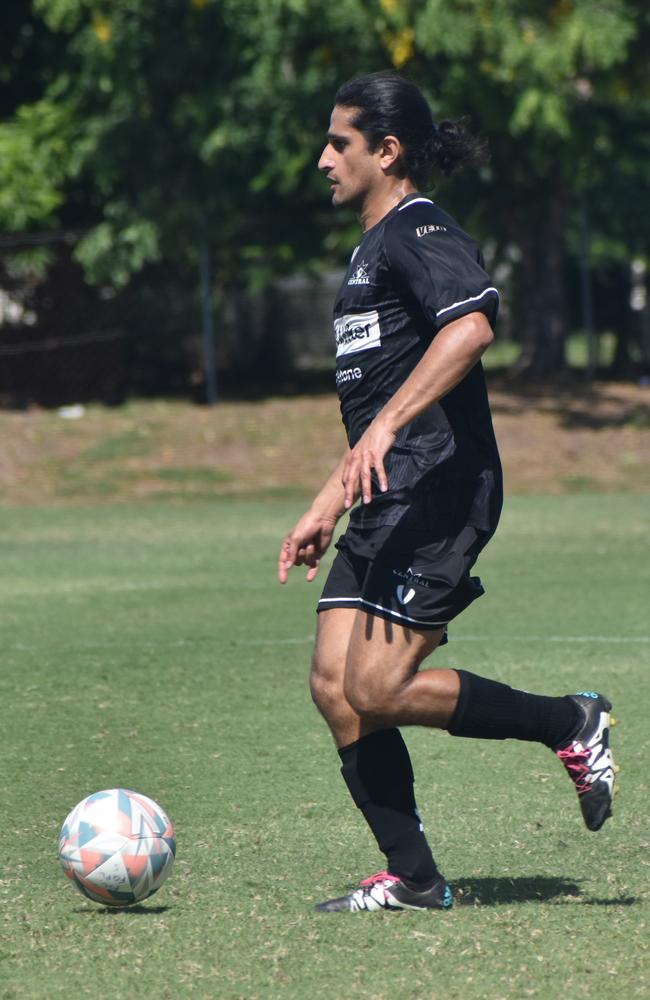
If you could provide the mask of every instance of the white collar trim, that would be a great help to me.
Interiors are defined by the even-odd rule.
[[[401,206],[398,210],[400,212],[414,204],[418,203],[422,203],[435,204],[431,199],[423,197],[419,197],[412,200]]]

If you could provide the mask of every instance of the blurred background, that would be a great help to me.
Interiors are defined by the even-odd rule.
[[[178,395],[202,401],[243,386],[278,389],[330,363],[329,314],[336,275],[357,239],[356,220],[330,209],[325,186],[315,168],[337,85],[355,74],[393,66],[422,86],[439,118],[463,116],[490,141],[491,163],[482,173],[442,184],[435,195],[484,246],[491,271],[505,295],[496,362],[521,374],[554,375],[570,364],[593,374],[644,378],[650,374],[648,267],[650,245],[650,10],[643,0],[489,0],[336,0],[30,0],[4,5],[0,18],[0,400],[5,406],[50,405],[95,399],[114,404],[134,395]]]
[[[316,0],[25,0],[3,5],[0,20],[0,405],[7,413],[58,412],[74,420],[90,405],[131,406],[132,422],[110,434],[139,436],[151,410],[136,409],[144,399],[204,404],[331,391],[330,310],[340,272],[359,236],[356,218],[330,207],[326,186],[316,170],[335,91],[351,75],[395,68],[422,86],[438,118],[467,116],[471,128],[490,139],[490,166],[439,185],[433,195],[480,242],[503,301],[497,343],[487,357],[494,387],[507,393],[501,409],[516,418],[529,401],[554,399],[568,427],[630,425],[647,430],[650,371],[650,9],[644,0],[341,0]],[[145,446],[130,439],[114,454],[135,458]],[[0,482],[17,479],[7,452],[0,462]]]

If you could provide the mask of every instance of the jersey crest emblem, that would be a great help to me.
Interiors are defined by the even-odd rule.
[[[346,284],[351,285],[370,285],[370,277],[368,271],[368,265],[362,260],[356,267],[353,273]]]

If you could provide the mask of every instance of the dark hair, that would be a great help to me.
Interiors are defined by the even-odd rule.
[[[385,136],[392,135],[399,139],[403,147],[402,172],[419,187],[425,187],[436,170],[445,175],[454,174],[469,166],[479,166],[487,161],[487,144],[485,140],[472,135],[465,129],[465,120],[434,122],[429,105],[417,86],[394,72],[378,72],[351,80],[338,89],[335,99],[335,105],[358,110],[351,120],[351,125],[363,134],[371,151],[376,149]]]

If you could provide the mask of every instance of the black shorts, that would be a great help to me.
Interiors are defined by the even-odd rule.
[[[484,592],[480,579],[470,575],[470,570],[492,533],[458,521],[459,508],[447,509],[431,498],[437,516],[424,518],[422,513],[431,514],[435,511],[411,508],[397,524],[360,529],[353,521],[336,545],[338,552],[327,579],[317,608],[318,612],[337,607],[356,608],[411,629],[432,630],[443,628]]]

